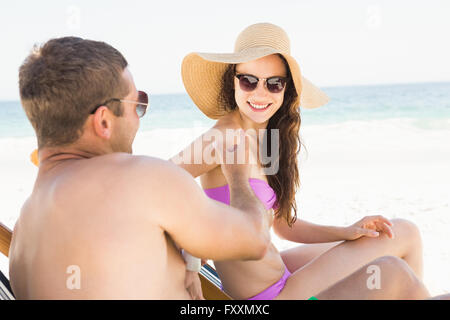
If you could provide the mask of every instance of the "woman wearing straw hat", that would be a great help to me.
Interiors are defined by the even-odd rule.
[[[226,135],[226,130],[242,129],[246,132],[264,132],[264,136],[250,135],[250,141],[259,146],[265,141],[271,154],[280,154],[268,164],[258,159],[250,171],[249,182],[255,194],[269,210],[274,210],[274,230],[280,237],[292,241],[306,244],[280,253],[273,244],[262,260],[254,261],[214,261],[225,291],[235,299],[302,299],[317,294],[377,258],[388,255],[402,258],[420,279],[422,275],[422,256],[420,235],[415,225],[405,220],[394,220],[395,225],[383,216],[368,216],[348,227],[333,227],[316,225],[297,218],[295,196],[299,183],[297,157],[300,147],[299,129],[301,121],[299,108],[316,108],[328,103],[328,97],[318,88],[302,76],[298,63],[290,54],[290,40],[283,29],[267,22],[248,26],[237,38],[234,53],[226,54],[192,53],[186,56],[182,64],[182,76],[185,87],[192,100],[205,115],[217,121],[214,127],[171,160],[196,177],[200,176],[202,187],[210,198],[229,204],[229,190],[220,163],[204,159],[214,142],[210,137],[218,132]],[[191,157],[201,161],[180,161],[191,150],[195,150]]]

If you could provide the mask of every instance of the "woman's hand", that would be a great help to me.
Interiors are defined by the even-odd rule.
[[[394,239],[394,233],[392,229],[393,224],[386,218],[380,215],[375,216],[369,216],[365,217],[354,224],[348,227],[344,227],[342,236],[344,240],[355,240],[360,238],[364,236],[374,238],[379,236],[381,232],[385,233],[389,238]]]

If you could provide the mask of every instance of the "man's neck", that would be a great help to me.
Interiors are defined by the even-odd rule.
[[[46,172],[50,170],[59,164],[71,162],[75,160],[89,159],[107,153],[103,152],[94,152],[80,148],[76,146],[70,146],[66,147],[48,147],[40,149],[38,153],[39,155],[39,164],[40,172]]]

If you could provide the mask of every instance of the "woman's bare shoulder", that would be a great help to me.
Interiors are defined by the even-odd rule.
[[[227,129],[232,129],[236,130],[241,128],[241,126],[238,120],[238,115],[235,111],[227,114],[218,119],[216,123],[213,127],[213,129],[217,129],[223,131]]]

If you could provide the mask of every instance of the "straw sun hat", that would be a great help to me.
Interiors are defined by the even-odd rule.
[[[218,99],[221,86],[222,77],[228,65],[252,61],[273,54],[281,54],[287,61],[297,93],[300,98],[300,106],[304,108],[316,108],[327,103],[328,99],[327,95],[301,75],[300,69],[296,61],[290,54],[290,41],[285,31],[278,26],[268,23],[258,23],[248,27],[240,33],[235,43],[234,53],[192,53],[187,55],[182,62],[182,77],[185,88],[192,100],[204,114],[213,119],[217,119],[224,115],[227,111],[220,107],[218,103]]]

